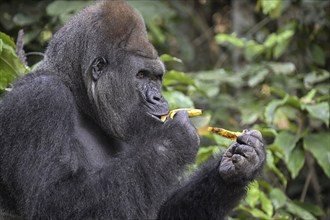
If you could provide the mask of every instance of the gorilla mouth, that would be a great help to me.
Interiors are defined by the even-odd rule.
[[[167,113],[162,114],[158,114],[148,113],[151,117],[156,119],[160,121],[161,121],[161,117],[169,113],[169,111],[165,112]]]
[[[153,116],[153,117],[157,117],[159,120],[161,116],[168,114],[170,110],[169,109],[167,105],[167,102],[166,105],[147,105],[147,113]]]
[[[149,115],[153,118],[159,120],[157,121],[162,121],[160,120],[161,116],[155,115],[149,113]]]
[[[152,110],[147,112],[150,116],[160,121],[161,121],[160,118],[165,115],[169,113],[169,109],[167,108],[159,108],[161,109],[156,109],[158,110],[154,109]]]

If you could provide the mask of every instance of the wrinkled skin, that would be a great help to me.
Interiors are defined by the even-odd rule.
[[[169,111],[167,103],[161,93],[162,81],[165,69],[154,48],[149,42],[142,18],[130,7],[122,1],[101,1],[95,5],[83,10],[54,35],[46,51],[46,56],[38,68],[15,82],[12,91],[7,93],[0,103],[0,216],[6,219],[12,219],[14,215],[26,219],[177,219],[223,219],[239,202],[244,196],[247,184],[258,176],[262,170],[265,159],[265,151],[261,135],[258,131],[250,131],[242,135],[224,153],[206,162],[197,172],[187,179],[181,178],[187,165],[193,162],[199,146],[199,138],[196,130],[191,123],[186,112],[180,112],[172,119],[167,119],[164,123],[158,118]]]
[[[255,130],[251,130],[253,131],[248,131],[242,135],[238,137],[237,142],[233,143],[225,152],[222,159],[219,167],[219,171],[223,179],[227,181],[244,181],[242,180],[250,181],[255,178],[258,173],[256,173],[263,165],[265,158],[265,153],[261,133]]]

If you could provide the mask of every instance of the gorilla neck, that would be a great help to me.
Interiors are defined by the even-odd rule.
[[[89,164],[96,168],[102,167],[109,162],[109,159],[116,157],[117,153],[121,152],[127,149],[126,144],[114,138],[110,137],[96,124],[89,117],[82,113],[79,113],[76,119],[75,124],[75,135],[82,146],[83,147],[83,151],[86,157]]]

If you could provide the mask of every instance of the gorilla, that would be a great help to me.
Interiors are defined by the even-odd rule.
[[[242,135],[222,154],[208,161],[190,177],[184,178],[187,165],[193,162],[199,145],[199,138],[185,111],[177,113],[175,117],[162,122],[159,117],[169,112],[168,104],[161,93],[162,81],[165,69],[154,48],[148,40],[144,21],[136,11],[123,1],[100,1],[77,14],[54,35],[46,50],[44,59],[36,69],[15,82],[12,90],[5,95],[0,104],[0,204],[3,217],[9,219],[18,216],[26,220],[65,219],[76,220],[86,219],[183,220],[224,219],[245,195],[247,184],[256,178],[263,168],[265,157],[265,150],[260,132],[252,130]]]

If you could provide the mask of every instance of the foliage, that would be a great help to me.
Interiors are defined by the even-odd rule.
[[[0,32],[0,95],[9,85],[17,76],[21,76],[29,70],[29,68],[24,65],[19,59],[15,51],[16,47],[14,42],[13,41],[9,36],[4,33]]]
[[[194,99],[196,103],[201,103],[201,99],[209,99],[207,109],[212,109],[212,124],[219,124],[225,127],[233,127],[240,130],[240,125],[260,130],[268,141],[267,152],[267,172],[272,172],[278,180],[277,184],[273,185],[269,182],[263,181],[253,183],[250,187],[247,198],[237,209],[239,219],[248,219],[252,217],[263,219],[290,219],[294,216],[308,220],[325,214],[320,207],[306,203],[301,203],[291,199],[284,193],[290,179],[296,179],[307,164],[307,160],[315,160],[322,169],[325,175],[330,179],[330,165],[329,160],[330,152],[329,132],[329,93],[322,89],[327,86],[330,75],[326,70],[322,70],[305,74],[309,78],[314,78],[306,84],[306,78],[296,78],[294,63],[284,63],[264,62],[262,63],[249,65],[241,72],[230,72],[223,70],[206,71],[197,73],[191,78],[181,72],[176,75],[172,74],[166,75],[165,82],[173,82],[167,85],[166,90],[177,92],[182,89],[183,84],[186,89],[184,92]],[[196,165],[200,164],[208,158],[228,146],[232,142],[207,133],[206,137],[213,140],[220,148],[213,145],[201,148],[196,159]],[[244,94],[225,94],[229,87],[235,90],[245,90]],[[187,102],[180,101],[170,107],[186,107]],[[203,116],[203,126],[208,126],[210,117]],[[281,89],[293,84],[297,86],[287,91]],[[196,126],[200,128],[200,133],[205,135],[205,129],[197,123]],[[216,110],[212,103],[221,103]],[[314,168],[308,167],[308,172],[315,172]],[[299,93],[304,94],[299,97],[290,93]],[[169,96],[170,105],[173,99]],[[224,94],[221,88],[225,86]],[[315,89],[309,91],[311,86]],[[312,86],[317,82],[318,86]],[[285,172],[289,171],[289,177]],[[314,80],[320,78],[324,80]],[[236,121],[238,116],[240,121]]]
[[[261,131],[267,142],[267,158],[266,173],[264,178],[251,184],[246,198],[237,209],[232,217],[240,219],[256,218],[261,219],[291,219],[295,217],[306,220],[319,218],[326,215],[320,202],[316,205],[311,204],[312,199],[305,201],[308,188],[312,189],[310,181],[312,177],[321,187],[325,187],[330,178],[330,147],[329,124],[330,115],[329,110],[329,86],[330,72],[318,66],[325,66],[329,52],[316,44],[314,37],[309,39],[314,46],[310,48],[307,44],[297,50],[302,51],[309,51],[313,54],[305,65],[298,68],[294,62],[282,62],[278,59],[285,60],[290,54],[289,49],[296,45],[301,40],[294,37],[301,34],[301,29],[295,19],[286,23],[275,32],[266,35],[262,42],[230,34],[220,33],[215,36],[216,43],[234,50],[241,49],[246,65],[238,72],[226,69],[218,69],[195,72],[188,75],[181,72],[176,75],[172,72],[166,76],[165,81],[171,81],[166,86],[166,90],[181,91],[193,100],[196,106],[209,110],[212,117],[205,117],[203,125],[218,125],[239,130],[252,127]],[[200,149],[196,159],[196,165],[200,164],[229,145],[230,141],[205,133],[205,127],[199,127],[200,134],[215,142],[210,146],[206,145]],[[272,9],[265,5],[265,1],[257,1],[257,9],[275,19],[281,14],[280,7],[281,1]],[[302,178],[304,187],[300,186],[301,196],[290,196],[287,191],[294,181],[300,182]]]

